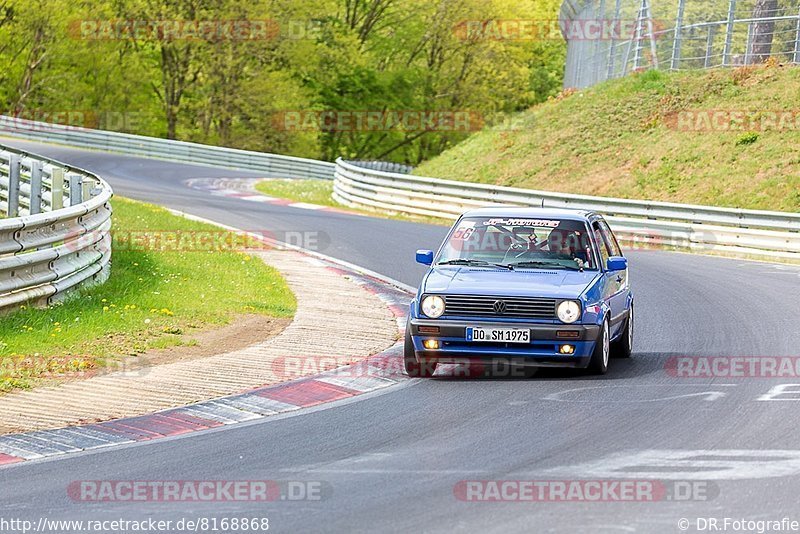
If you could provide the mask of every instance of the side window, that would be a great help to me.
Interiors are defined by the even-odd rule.
[[[603,233],[598,223],[596,222],[592,224],[592,228],[597,245],[600,252],[602,264],[602,268],[604,268],[610,255],[611,255],[609,247],[603,235]]]
[[[612,256],[622,256],[622,252],[616,239],[616,238],[608,225],[605,221],[599,221],[600,229],[604,239],[609,248],[609,250]]]

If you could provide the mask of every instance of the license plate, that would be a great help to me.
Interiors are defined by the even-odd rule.
[[[492,328],[466,327],[466,341],[471,342],[492,342],[515,343],[530,343],[530,329],[506,328]]]

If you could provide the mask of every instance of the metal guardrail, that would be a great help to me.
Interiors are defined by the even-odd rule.
[[[349,162],[356,165],[359,167],[372,170],[403,174],[410,174],[413,170],[412,166],[399,163],[380,161],[370,161],[358,160]]]
[[[105,281],[109,273],[111,252],[111,208],[109,203],[112,193],[110,186],[96,175],[40,156],[28,154],[0,145],[0,212],[5,218],[0,218],[0,312],[6,312],[26,303],[39,306],[52,304],[65,297],[72,290],[86,285]]]
[[[260,172],[266,177],[333,179],[334,163],[309,159],[271,154],[128,134],[38,122],[0,115],[0,136],[63,144],[128,155],[162,159],[178,162]]]
[[[597,197],[521,189],[413,176],[407,166],[377,162],[348,162],[340,159],[333,163],[116,133],[56,126],[26,121],[28,129],[20,128],[18,119],[0,116],[0,134],[41,141],[108,150],[112,152],[263,172],[266,177],[334,179],[334,198],[342,204],[411,214],[454,219],[468,209],[494,204],[594,210],[605,214],[620,238],[633,247],[666,246],[699,251],[714,251],[788,258],[800,260],[800,214]],[[45,165],[42,176],[42,206],[51,205],[61,183]],[[29,187],[22,185],[20,189],[20,214],[30,209]],[[0,161],[0,191],[8,180]],[[31,175],[31,165],[22,161],[21,175]],[[0,254],[6,252],[1,247],[7,238],[0,225]],[[100,185],[99,190],[111,193],[106,183],[94,176]],[[0,207],[6,206],[4,198],[0,192]],[[38,197],[34,194],[33,205],[37,205]],[[69,168],[57,163],[56,167]]]
[[[454,219],[466,210],[489,205],[508,205],[591,210],[603,213],[617,234],[629,247],[646,248],[665,246],[700,251],[711,251],[780,257],[800,260],[800,214],[609,198],[539,191],[438,179],[372,170],[340,159],[336,163],[333,197],[342,204],[410,214]]]

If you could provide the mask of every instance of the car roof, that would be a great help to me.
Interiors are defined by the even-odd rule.
[[[557,208],[544,208],[509,206],[491,206],[470,210],[462,214],[462,217],[505,217],[528,218],[543,218],[564,220],[587,221],[594,217],[600,216],[594,211],[580,210]]]

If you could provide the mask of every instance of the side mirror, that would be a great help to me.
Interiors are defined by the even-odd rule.
[[[627,259],[623,257],[619,256],[613,256],[608,258],[607,263],[607,269],[610,271],[622,271],[626,270],[628,266]]]
[[[416,261],[421,264],[430,266],[433,262],[433,252],[430,250],[416,250]]]

